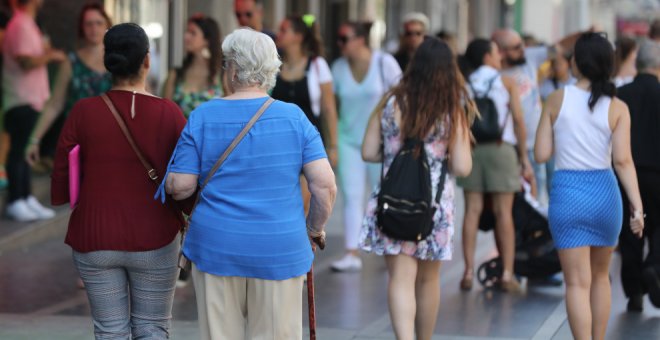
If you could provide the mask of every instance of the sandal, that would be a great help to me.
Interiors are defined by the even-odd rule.
[[[473,283],[473,275],[464,275],[463,278],[460,283],[460,289],[464,291],[469,291],[472,289]]]

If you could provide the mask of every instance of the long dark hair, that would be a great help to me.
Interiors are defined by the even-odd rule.
[[[581,74],[591,82],[591,95],[588,102],[589,108],[592,110],[601,96],[605,95],[610,97],[614,97],[616,93],[616,87],[611,81],[610,77],[613,71],[614,57],[614,52],[612,46],[603,33],[583,33],[576,42],[574,56],[577,68]]]
[[[373,25],[373,22],[349,21],[342,24],[342,26],[347,26],[352,28],[355,37],[360,37],[364,38],[364,42],[367,47],[369,47],[369,40],[371,29]]]
[[[313,58],[325,55],[324,54],[324,48],[322,39],[319,30],[317,20],[308,19],[307,22],[302,15],[290,15],[285,19],[290,22],[292,30],[297,33],[303,35],[302,46],[303,51],[309,54]]]
[[[79,13],[78,22],[78,27],[77,31],[78,35],[78,39],[82,40],[85,39],[84,24],[84,18],[88,10],[89,11],[97,11],[104,19],[108,28],[112,27],[112,20],[104,9],[103,5],[97,2],[87,2],[82,8]]]
[[[460,57],[459,62],[460,69],[464,77],[468,79],[469,75],[481,66],[482,66],[485,55],[492,52],[493,43],[489,40],[481,38],[477,38],[472,40],[467,47],[464,55]]]
[[[187,22],[193,24],[200,28],[203,34],[204,39],[208,41],[208,48],[210,52],[210,56],[208,74],[208,84],[215,84],[218,80],[217,74],[219,74],[222,63],[221,43],[220,40],[221,34],[220,29],[217,23],[213,18],[199,14],[195,14]],[[185,57],[182,66],[178,71],[177,77],[178,81],[183,81],[183,77],[192,63],[194,56],[190,51]]]
[[[446,121],[448,115],[451,128],[449,136],[450,144],[454,141],[456,128],[463,128],[467,129],[469,120],[465,110],[475,113],[474,106],[466,91],[464,79],[459,70],[454,56],[448,45],[436,38],[426,37],[424,41],[416,51],[400,82],[390,93],[395,96],[401,112],[402,125],[401,130],[403,137],[424,140],[439,121]]]
[[[614,69],[611,77],[614,77],[618,74],[624,61],[634,52],[637,47],[637,42],[633,38],[627,37],[620,37],[615,43],[615,50]]]

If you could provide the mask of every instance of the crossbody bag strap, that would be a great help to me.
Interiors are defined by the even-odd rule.
[[[202,191],[208,183],[215,173],[220,167],[257,121],[268,108],[275,100],[273,98],[269,98],[266,101],[234,139],[214,165],[207,175],[199,189],[196,197],[192,207],[191,214],[189,215],[189,219],[191,218],[195,208],[199,201]]]
[[[120,128],[130,145],[141,162],[147,171],[147,174],[150,179],[156,183],[159,184],[157,171],[155,169],[146,159],[138,147],[131,135],[125,123],[118,112],[116,108],[108,96],[104,92],[101,97],[113,115],[117,122]]]

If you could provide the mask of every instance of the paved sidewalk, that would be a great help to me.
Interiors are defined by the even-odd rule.
[[[57,235],[42,239],[29,240],[29,232],[22,245],[7,251],[0,250],[0,339],[89,339],[94,337],[85,292],[75,287],[76,274],[71,258],[71,250],[62,242],[68,213],[65,209],[58,212],[58,218],[46,226],[24,225],[16,228],[52,229],[58,230]],[[443,264],[441,279],[442,302],[434,339],[478,340],[485,339],[504,339],[562,340],[571,338],[566,318],[562,287],[527,287],[524,293],[511,295],[483,289],[477,285],[472,292],[461,292],[458,287],[463,268],[460,244],[460,228],[456,228],[454,260]],[[332,273],[329,268],[330,263],[342,255],[341,202],[338,202],[328,228],[329,244],[326,250],[318,254],[315,264],[316,279],[318,339],[394,339],[388,314],[386,294],[387,276],[382,258],[364,254],[364,270],[359,273]],[[619,259],[616,255],[612,268],[613,302],[607,339],[660,339],[660,311],[646,301],[644,314],[630,314],[625,312],[625,300],[621,290],[619,276]],[[198,339],[194,290],[191,284],[176,290],[173,314],[172,339]],[[494,255],[492,235],[481,233],[479,237],[477,257],[480,263]],[[462,204],[458,204],[457,220],[462,220]],[[0,248],[8,235],[0,234]],[[5,228],[6,220],[0,220],[1,228]]]

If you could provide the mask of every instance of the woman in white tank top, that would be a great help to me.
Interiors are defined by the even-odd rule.
[[[644,222],[640,195],[630,149],[630,119],[627,106],[614,96],[616,87],[608,80],[613,66],[613,47],[602,34],[586,32],[576,43],[572,70],[578,77],[577,83],[555,92],[550,95],[544,109],[536,136],[535,157],[538,163],[545,162],[555,153],[555,171],[550,194],[549,219],[551,232],[558,251],[566,283],[566,302],[569,321],[574,339],[604,339],[610,312],[611,292],[609,277],[610,260],[622,225],[622,206],[620,193],[612,167],[612,160],[617,174],[631,202],[631,228],[636,235],[641,236]]]

